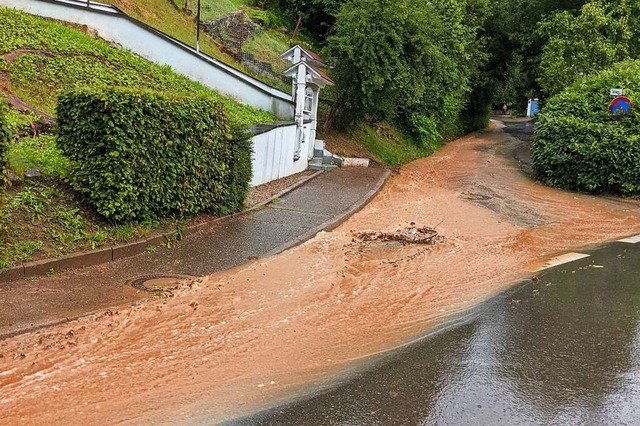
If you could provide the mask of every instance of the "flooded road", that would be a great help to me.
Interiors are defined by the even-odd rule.
[[[181,285],[170,297],[112,309],[73,321],[0,341],[0,424],[212,424],[258,412],[300,397],[342,379],[379,356],[411,340],[527,278],[550,257],[597,243],[640,233],[639,201],[604,198],[556,190],[540,185],[521,172],[527,162],[525,144],[503,132],[495,121],[491,128],[450,143],[434,155],[405,166],[366,207],[332,232],[326,232],[289,251]],[[436,228],[440,238],[431,245],[377,243],[356,238],[364,232],[391,233],[411,226]],[[461,347],[476,334],[477,324],[461,329]],[[516,333],[519,326],[503,326],[503,332]],[[442,363],[468,360],[446,356]]]
[[[237,425],[370,425],[471,424],[478,425],[573,424],[640,424],[640,246],[617,243],[613,246],[590,253],[591,257],[558,267],[540,275],[540,281],[527,283],[498,296],[458,319],[458,324],[385,357],[347,383],[303,401],[233,423]]]

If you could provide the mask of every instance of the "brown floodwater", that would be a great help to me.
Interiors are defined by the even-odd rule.
[[[435,324],[486,299],[532,274],[543,262],[558,253],[640,232],[640,212],[638,202],[596,197],[551,189],[535,182],[522,173],[514,154],[522,145],[495,126],[448,144],[437,154],[404,167],[369,205],[331,233],[322,233],[298,247],[281,254],[185,284],[171,297],[149,301],[0,341],[0,424],[43,424],[186,423],[215,422],[264,409],[314,389],[361,365],[366,359],[419,336]],[[419,227],[435,227],[442,239],[432,245],[407,245],[359,241],[354,235],[365,231],[390,232],[409,226],[413,222]]]
[[[640,245],[618,242],[586,253],[589,257],[543,271],[537,281],[529,281],[503,292],[432,331],[424,338],[379,357],[337,384],[319,389],[309,396],[255,415],[225,423],[229,426],[403,425],[640,425],[640,336],[638,332],[640,323]]]

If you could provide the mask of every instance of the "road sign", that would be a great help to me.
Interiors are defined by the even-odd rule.
[[[610,95],[616,97],[625,95],[625,90],[623,89],[616,88],[610,90]]]
[[[632,104],[629,98],[624,96],[619,96],[614,98],[609,107],[610,112],[615,116],[625,115],[631,113],[633,109]]]

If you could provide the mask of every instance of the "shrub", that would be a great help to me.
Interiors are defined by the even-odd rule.
[[[57,143],[63,152],[71,161],[69,180],[74,188],[85,196],[101,215],[115,221],[145,220],[165,216],[184,217],[203,211],[225,214],[242,210],[251,177],[251,146],[247,136],[229,123],[222,105],[208,97],[183,96],[176,94],[167,95],[149,91],[118,88],[100,90],[82,89],[60,93],[58,101],[57,115],[59,124]]]
[[[7,168],[8,164],[7,155],[9,148],[9,144],[11,140],[11,133],[7,116],[9,109],[4,99],[0,99],[0,188],[4,187],[7,184],[8,180],[6,176]]]
[[[544,111],[539,117],[533,137],[532,150],[534,169],[542,180],[552,185],[564,188],[593,192],[605,192],[629,195],[640,193],[640,121],[635,113],[613,119],[608,110],[611,99],[609,92],[611,88],[625,88],[628,96],[632,101],[640,99],[637,95],[640,91],[640,60],[616,64],[612,69],[581,80],[550,100]]]

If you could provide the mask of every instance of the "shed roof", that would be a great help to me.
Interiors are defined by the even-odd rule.
[[[308,49],[303,48],[299,45],[295,45],[279,56],[283,59],[293,62],[292,58],[294,52],[296,48],[300,49],[302,56],[306,57],[308,61],[317,63],[317,65],[322,66],[327,66],[327,65],[318,54]]]
[[[289,68],[285,72],[284,70],[284,75],[294,77],[297,72],[298,66],[304,63],[307,69],[307,73],[311,74],[312,78],[322,80],[324,84],[322,85],[335,85],[334,81],[323,71],[314,67],[310,64],[304,61],[300,61]]]

